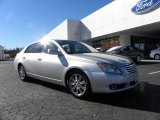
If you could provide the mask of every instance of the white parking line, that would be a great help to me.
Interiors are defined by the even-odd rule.
[[[160,73],[160,71],[156,71],[156,72],[147,73],[150,75],[151,75],[155,74]]]
[[[143,62],[152,62],[155,63],[153,62],[160,63],[160,60],[140,60]]]

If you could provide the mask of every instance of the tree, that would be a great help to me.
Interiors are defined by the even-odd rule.
[[[18,47],[14,49],[5,49],[4,52],[5,54],[9,54],[10,58],[14,58],[16,55],[16,54],[20,52],[23,48],[18,48]]]

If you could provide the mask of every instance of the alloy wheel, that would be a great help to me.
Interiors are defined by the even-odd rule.
[[[138,63],[142,60],[141,56],[138,55],[136,59],[136,60]]]
[[[160,55],[156,54],[155,56],[155,60],[159,60],[160,59]]]
[[[26,76],[25,70],[23,66],[20,66],[19,69],[19,75],[21,80],[25,80]]]
[[[69,79],[68,83],[70,91],[76,96],[79,97],[83,95],[83,93],[84,95],[87,89],[87,81],[86,80],[82,75],[78,74],[73,74]]]

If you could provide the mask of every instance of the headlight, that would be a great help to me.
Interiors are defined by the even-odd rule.
[[[111,64],[105,63],[97,63],[97,65],[101,68],[103,72],[107,73],[116,74],[122,74],[120,70],[117,66]]]

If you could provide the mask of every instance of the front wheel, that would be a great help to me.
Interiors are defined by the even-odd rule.
[[[25,69],[23,65],[20,65],[18,69],[20,79],[23,81],[26,81],[27,79],[27,77]]]
[[[72,94],[74,96],[78,98],[84,98],[88,97],[91,92],[91,89],[89,81],[87,77],[83,72],[76,70],[72,72],[71,72],[68,77],[67,84],[67,86],[69,90]]]
[[[156,59],[154,60],[160,60],[160,55],[158,54],[156,54],[154,58]]]
[[[140,55],[137,55],[136,60],[137,63],[141,62],[142,58]]]

